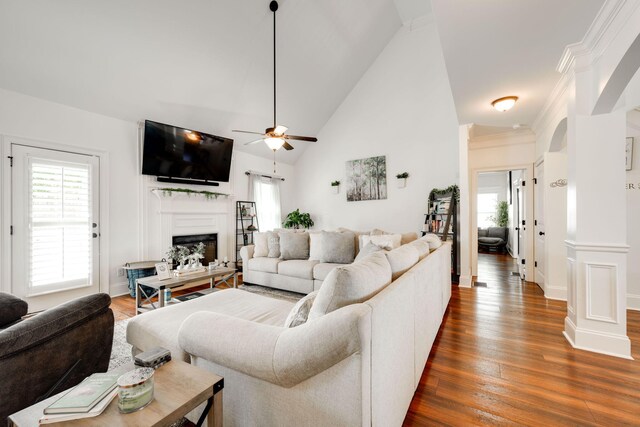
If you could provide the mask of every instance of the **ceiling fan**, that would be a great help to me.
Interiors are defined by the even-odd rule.
[[[281,125],[277,125],[276,114],[276,12],[278,8],[278,4],[275,0],[270,2],[269,8],[273,13],[273,103],[273,126],[266,129],[264,133],[258,132],[239,130],[232,130],[236,132],[261,135],[261,138],[256,140],[245,143],[245,145],[250,145],[262,142],[264,141],[269,148],[274,151],[274,156],[276,150],[283,148],[286,150],[293,150],[294,148],[288,141],[295,140],[311,142],[318,142],[316,137],[299,136],[286,134],[288,127]]]

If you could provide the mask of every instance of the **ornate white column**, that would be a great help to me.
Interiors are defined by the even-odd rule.
[[[567,146],[568,152],[567,225],[567,273],[568,279],[567,308],[564,335],[575,348],[631,359],[630,342],[626,332],[627,245],[626,234],[625,149],[626,115],[624,110],[600,115],[591,115],[592,100],[590,96],[593,87],[591,74],[585,71],[577,74],[572,86],[568,112]]]

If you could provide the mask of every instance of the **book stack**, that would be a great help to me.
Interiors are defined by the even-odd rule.
[[[97,373],[88,377],[75,387],[68,391],[53,403],[44,409],[44,415],[39,419],[39,424],[48,424],[84,418],[94,417],[102,413],[117,394],[117,380],[120,375],[112,373]]]

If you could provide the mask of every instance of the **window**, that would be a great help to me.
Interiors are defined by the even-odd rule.
[[[253,197],[256,204],[257,217],[260,231],[268,231],[281,227],[281,210],[279,184],[280,180],[276,178],[271,178],[259,175],[251,175],[252,191]]]
[[[491,217],[495,217],[497,208],[498,197],[498,193],[479,193],[477,199],[477,226],[480,228],[485,228],[495,226],[494,222],[490,220]]]

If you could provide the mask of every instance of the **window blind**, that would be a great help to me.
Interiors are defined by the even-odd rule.
[[[58,287],[70,287],[89,283],[91,276],[91,231],[92,221],[91,200],[90,165],[72,164],[31,158],[30,166],[29,241],[30,287],[52,286]]]

